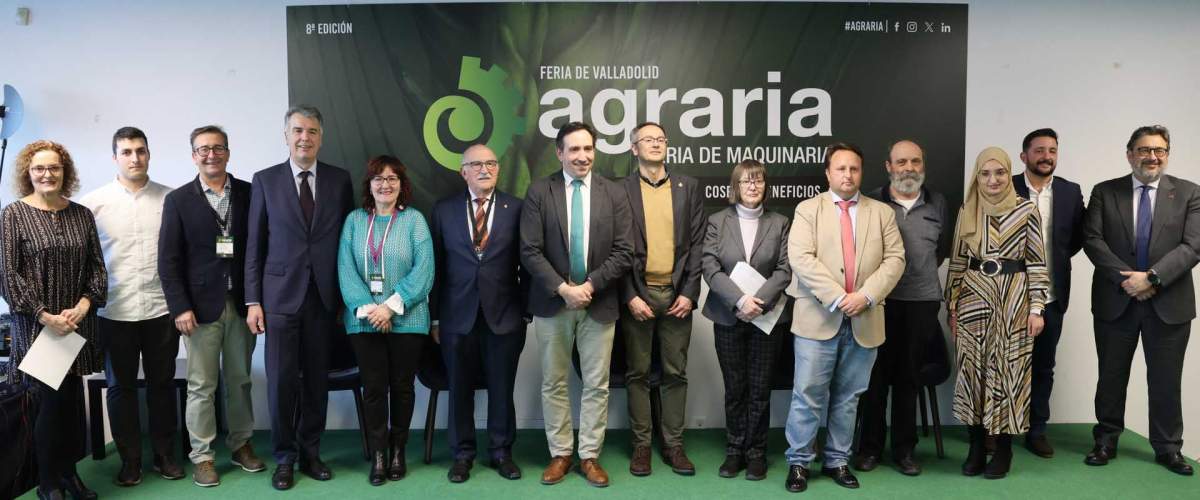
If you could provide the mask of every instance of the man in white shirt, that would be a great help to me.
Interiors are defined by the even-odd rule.
[[[98,311],[100,322],[99,344],[106,356],[107,399],[111,432],[123,464],[115,480],[119,486],[132,486],[141,483],[141,444],[138,390],[139,358],[145,373],[148,413],[154,468],[164,479],[180,479],[185,474],[172,457],[178,419],[174,382],[180,337],[170,320],[157,269],[158,241],[164,200],[171,188],[151,181],[148,175],[150,156],[146,134],[135,127],[122,127],[112,138],[113,158],[117,166],[117,179],[80,198],[80,203],[93,211],[108,273],[108,292],[106,306]]]

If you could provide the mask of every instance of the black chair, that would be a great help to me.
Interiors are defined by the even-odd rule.
[[[660,388],[662,380],[662,370],[659,343],[656,338],[652,343],[651,366],[647,379],[647,383],[650,393],[652,432],[652,441],[654,436],[661,436],[661,395]],[[611,355],[609,389],[616,389],[627,388],[626,377],[628,366],[626,359],[626,349],[624,339],[624,334],[619,320],[614,324],[615,329]],[[572,362],[576,375],[582,380],[580,357],[577,346],[572,345]]]
[[[951,371],[951,366],[944,336],[939,323],[939,328],[926,341],[924,352],[926,357],[918,372],[918,379],[926,391],[918,391],[923,435],[929,436],[929,429],[928,422],[931,416],[933,423],[935,441],[938,459],[945,457],[937,394],[937,387],[949,379]]]
[[[106,455],[104,432],[104,412],[101,391],[109,386],[105,377],[85,379],[88,394],[90,438],[93,460],[103,460]],[[177,432],[180,436],[183,453],[185,457],[191,450],[185,415],[187,383],[186,378],[174,378],[172,383],[176,386],[179,411],[180,425]],[[145,389],[146,383],[145,378],[139,378],[137,382],[137,389]]]
[[[440,393],[448,390],[448,374],[440,346],[430,338],[424,345],[421,360],[421,364],[416,377],[429,391],[429,398],[427,404],[427,414],[425,419],[424,438],[424,464],[430,464],[432,460],[432,447],[434,430]],[[486,381],[481,370],[472,385],[475,390],[481,390],[486,389]]]

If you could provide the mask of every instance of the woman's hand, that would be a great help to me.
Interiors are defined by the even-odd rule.
[[[763,313],[762,305],[765,304],[763,300],[752,295],[746,295],[741,307],[738,309],[739,317],[748,322],[751,321]]]
[[[393,315],[393,311],[386,305],[380,304],[371,311],[368,315],[368,320],[372,326],[381,332],[390,332],[391,326],[391,319]]]
[[[77,330],[77,323],[62,315],[56,315],[46,312],[42,312],[39,321],[44,325],[56,330],[61,336]]]
[[[1030,336],[1035,338],[1041,334],[1044,328],[1044,318],[1040,315],[1031,313],[1028,318],[1028,322],[1027,326]]]
[[[83,296],[78,302],[75,307],[63,310],[60,315],[64,317],[72,323],[77,324],[81,322],[86,316],[90,308],[91,303],[89,299]]]

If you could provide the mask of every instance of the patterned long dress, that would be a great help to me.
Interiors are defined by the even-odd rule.
[[[952,251],[945,293],[947,304],[957,309],[956,357],[959,373],[955,386],[954,415],[967,425],[982,425],[989,434],[1021,434],[1029,429],[1031,366],[1034,339],[1027,331],[1028,316],[1032,307],[1043,308],[1049,283],[1039,215],[1034,204],[1023,199],[1009,213],[997,217],[985,216],[984,255],[962,241]],[[968,269],[968,257],[980,259],[999,258],[1025,261],[1026,271],[989,277],[978,271]]]
[[[3,253],[3,278],[0,292],[9,305],[13,317],[12,346],[9,367],[10,381],[22,381],[24,374],[17,367],[42,328],[36,317],[44,310],[54,314],[75,306],[81,297],[88,297],[92,306],[85,318],[79,322],[77,332],[88,341],[68,372],[75,375],[84,375],[101,371],[103,359],[94,341],[97,328],[96,311],[104,305],[107,291],[107,276],[93,215],[87,208],[73,202],[60,211],[41,210],[18,200],[4,208],[0,223],[0,241]]]

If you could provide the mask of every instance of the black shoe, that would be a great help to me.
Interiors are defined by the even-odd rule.
[[[732,478],[737,476],[739,472],[746,467],[746,462],[743,456],[739,455],[726,455],[724,461],[720,466],[718,470],[719,476],[725,478]]]
[[[169,455],[155,455],[153,462],[153,470],[159,473],[163,479],[172,480],[178,480],[185,477],[185,472],[179,465],[175,463],[173,458]]]
[[[922,470],[921,466],[915,459],[911,452],[901,455],[893,457],[893,462],[897,470],[902,474],[908,476],[917,476],[921,474]]]
[[[970,448],[967,457],[962,466],[962,474],[966,476],[976,476],[982,474],[986,464],[985,437],[985,433],[982,426],[974,425],[968,427]]]
[[[1011,469],[1012,456],[1012,435],[1008,434],[998,434],[995,438],[995,449],[992,459],[986,466],[984,470],[984,477],[987,479],[1003,479]]]
[[[65,500],[64,492],[60,489],[43,490],[39,485],[36,489],[36,495],[39,500]]]
[[[1193,467],[1187,463],[1187,461],[1180,452],[1168,453],[1170,454],[1156,455],[1156,462],[1162,465],[1172,472],[1182,475],[1189,476],[1194,475]]]
[[[516,480],[522,478],[522,471],[510,457],[506,457],[504,458],[496,459],[491,462],[491,467],[496,469],[499,475],[503,478],[510,480]]]
[[[404,478],[407,472],[405,455],[404,454],[404,446],[393,439],[392,444],[387,476],[389,481],[398,481]]]
[[[142,482],[142,472],[140,459],[124,460],[114,482],[119,486],[125,487],[134,486]]]
[[[63,477],[61,483],[64,489],[76,500],[94,500],[98,499],[98,494],[94,491],[89,489],[81,480],[77,473],[73,472]]]
[[[318,458],[313,458],[302,461],[300,467],[300,471],[314,480],[325,481],[332,479],[333,474],[329,467]]]
[[[1107,465],[1109,461],[1117,458],[1117,452],[1116,448],[1097,444],[1087,455],[1085,458],[1084,463],[1091,466],[1102,466]]]
[[[745,479],[753,481],[757,481],[765,479],[767,472],[767,464],[766,459],[762,457],[747,460]]]
[[[858,480],[851,472],[849,466],[843,466],[831,468],[822,468],[820,473],[833,479],[837,485],[847,488],[854,489],[861,487]]]
[[[273,488],[277,490],[287,490],[293,487],[295,481],[293,464],[278,464],[272,476],[271,483]]]
[[[1054,450],[1048,441],[1045,434],[1027,434],[1025,441],[1025,447],[1032,453],[1037,456],[1044,458],[1052,458],[1054,454]]]
[[[384,451],[375,451],[372,456],[371,467],[368,477],[369,484],[373,486],[378,486],[383,485],[386,481],[386,474],[387,464]]]
[[[865,472],[874,470],[878,465],[880,461],[880,457],[876,455],[864,454],[866,455],[856,455],[852,461],[854,469]]]
[[[807,488],[807,483],[809,472],[804,466],[798,465],[790,465],[788,474],[785,480],[785,487],[787,491],[794,493],[804,492]]]
[[[450,482],[455,483],[462,483],[468,480],[470,476],[469,472],[473,465],[472,460],[462,459],[456,459],[448,472],[447,476]]]

